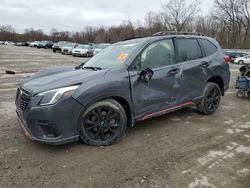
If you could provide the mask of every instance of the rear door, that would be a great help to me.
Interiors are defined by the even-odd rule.
[[[176,42],[178,54],[178,63],[176,64],[180,65],[182,75],[180,84],[182,88],[179,90],[178,94],[178,98],[180,98],[180,102],[182,103],[184,102],[191,101],[196,98],[202,96],[203,90],[207,80],[207,74],[206,70],[210,65],[210,63],[208,59],[203,57],[202,49],[201,48],[196,38],[183,38],[179,37],[181,38],[176,38]]]

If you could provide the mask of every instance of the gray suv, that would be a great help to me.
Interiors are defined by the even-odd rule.
[[[197,106],[198,111],[207,115],[215,112],[219,106],[221,98],[229,86],[230,74],[229,65],[224,58],[224,53],[218,43],[212,38],[190,34],[186,35],[178,34],[155,36],[129,40],[114,44],[104,49],[85,64],[74,67],[49,68],[41,71],[24,82],[17,91],[16,104],[18,119],[27,136],[32,140],[50,144],[64,144],[82,139],[88,144],[97,146],[112,144],[124,135],[126,128],[133,125],[137,122],[142,121],[189,106]]]

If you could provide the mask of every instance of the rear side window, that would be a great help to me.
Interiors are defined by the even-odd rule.
[[[199,42],[203,48],[204,51],[206,56],[209,56],[217,52],[217,47],[209,41],[205,39],[199,39],[198,38]]]
[[[198,59],[203,57],[201,49],[196,39],[186,39],[182,38],[184,39],[177,39],[177,43],[178,53],[179,57],[178,58],[179,62],[183,62],[193,60]]]

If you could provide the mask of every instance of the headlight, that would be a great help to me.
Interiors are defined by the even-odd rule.
[[[77,86],[73,86],[61,88],[48,91],[37,94],[37,96],[41,96],[43,97],[41,101],[40,100],[40,105],[42,105],[42,106],[55,104],[58,100],[64,96],[71,96],[74,92],[79,86],[78,84]]]

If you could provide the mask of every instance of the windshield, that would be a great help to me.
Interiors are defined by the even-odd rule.
[[[131,54],[133,51],[140,43],[138,40],[133,40],[132,42],[128,43],[118,43],[114,45],[112,45],[106,48],[99,53],[87,62],[83,67],[99,67],[103,69],[110,68],[115,68],[121,66]]]
[[[56,43],[59,45],[64,45],[68,43],[68,42],[61,41],[61,42]]]
[[[69,47],[73,47],[77,44],[75,43],[69,43],[65,46]]]
[[[111,45],[109,44],[101,44],[96,47],[98,49],[103,49]]]
[[[81,49],[88,49],[89,47],[89,45],[78,45],[78,47],[76,48]]]

